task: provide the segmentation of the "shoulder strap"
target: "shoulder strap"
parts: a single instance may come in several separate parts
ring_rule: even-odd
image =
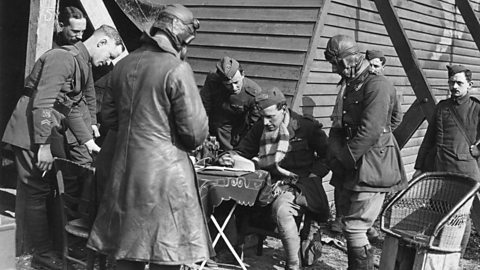
[[[458,114],[458,112],[455,108],[452,103],[449,103],[449,107],[453,113],[454,117],[453,117],[463,135],[466,139],[469,144],[470,145],[471,145],[475,144],[475,140],[474,140],[468,136],[468,133],[467,133],[464,125],[463,122]]]

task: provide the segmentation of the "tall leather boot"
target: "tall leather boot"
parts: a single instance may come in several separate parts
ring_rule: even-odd
[[[359,247],[348,247],[348,266],[347,270],[374,270],[373,254],[370,245],[365,245],[367,246]]]

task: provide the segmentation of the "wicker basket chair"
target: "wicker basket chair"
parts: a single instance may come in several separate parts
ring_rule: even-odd
[[[449,252],[459,252],[462,238],[469,215],[474,195],[480,188],[480,183],[465,175],[443,172],[422,173],[410,182],[408,187],[394,196],[381,213],[381,230],[388,235],[402,240],[409,244],[432,251]]]

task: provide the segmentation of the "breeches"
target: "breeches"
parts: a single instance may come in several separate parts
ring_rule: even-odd
[[[347,211],[344,215],[345,230],[344,233],[349,247],[362,247],[368,245],[369,242],[366,234],[369,228],[371,228],[381,211],[385,197],[385,193],[379,192],[358,192],[342,189],[341,192],[343,198],[349,198],[348,203]]]
[[[287,258],[287,266],[292,267],[300,265],[299,251],[300,249],[300,238],[295,218],[301,216],[303,212],[301,207],[295,203],[295,194],[293,190],[289,190],[277,197],[272,204],[272,214],[278,228],[282,243],[286,252]]]

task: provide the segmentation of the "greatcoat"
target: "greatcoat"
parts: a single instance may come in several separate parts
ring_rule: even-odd
[[[103,101],[102,116],[106,124],[117,128],[116,143],[109,176],[95,222],[87,246],[104,253],[112,255],[117,259],[149,262],[166,265],[187,264],[209,258],[212,252],[210,239],[200,201],[195,173],[188,154],[204,141],[208,132],[208,123],[191,68],[188,63],[181,61],[177,53],[166,38],[150,37],[144,34],[143,39],[144,45],[116,64],[111,76],[111,83],[113,102]]]

